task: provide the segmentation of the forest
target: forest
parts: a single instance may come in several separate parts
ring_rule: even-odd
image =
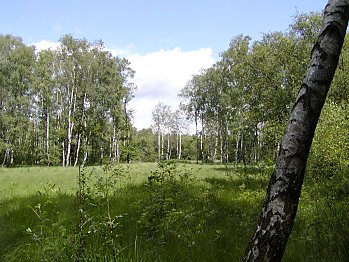
[[[309,65],[310,55],[321,32],[323,18],[320,13],[295,14],[293,22],[284,32],[267,32],[257,41],[243,34],[233,37],[227,49],[221,52],[219,61],[191,78],[178,94],[179,109],[175,110],[162,102],[152,109],[152,121],[148,129],[137,130],[132,124],[132,111],[129,106],[137,88],[131,80],[136,73],[127,59],[113,56],[105,47],[102,40],[91,42],[68,35],[61,36],[58,49],[36,51],[34,46],[26,46],[20,37],[0,34],[0,161],[3,167],[0,171],[0,206],[11,207],[6,211],[0,212],[0,222],[4,225],[0,232],[9,239],[0,239],[0,259],[7,261],[105,261],[236,261],[241,258],[255,226],[271,172],[280,150],[288,119],[293,109]],[[349,176],[349,38],[347,32],[341,51],[336,71],[317,125],[306,166],[306,177],[297,218],[284,259],[290,261],[345,261],[348,255],[349,233],[348,214]],[[196,127],[194,133],[189,132],[191,123]],[[9,222],[9,217],[18,217],[16,221]],[[27,182],[29,186],[21,185],[20,180]]]
[[[68,35],[61,37],[59,49],[36,52],[34,47],[24,45],[19,37],[1,36],[1,76],[0,161],[3,166],[48,165],[75,166],[118,162],[150,162],[173,159],[212,163],[254,163],[262,161],[268,164],[273,163],[291,109],[296,97],[309,60],[309,54],[321,27],[321,15],[316,13],[298,15],[285,33],[273,32],[264,34],[261,40],[254,41],[248,36],[238,35],[231,40],[229,48],[221,53],[221,59],[211,67],[192,77],[178,95],[181,101],[179,110],[173,112],[169,106],[160,103],[152,110],[152,122],[148,129],[136,130],[132,125],[132,111],[127,107],[134,94],[136,87],[131,80],[135,73],[127,60],[112,56],[105,48],[102,41],[91,43],[84,39],[76,39]],[[345,149],[347,132],[346,123],[348,96],[348,39],[346,38],[334,80],[331,87],[312,151],[318,163],[330,165],[334,168],[348,157]],[[188,129],[189,123],[196,123],[195,135],[190,135]],[[334,150],[326,150],[344,142]],[[335,128],[330,119],[337,119]]]

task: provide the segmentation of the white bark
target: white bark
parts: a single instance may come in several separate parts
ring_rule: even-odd
[[[50,165],[50,156],[49,139],[50,138],[49,135],[50,128],[49,130],[50,125],[50,121],[49,112],[46,112],[46,153],[47,161],[47,165]]]
[[[281,261],[292,229],[297,210],[308,157],[316,126],[337,66],[349,19],[349,0],[329,0],[324,12],[323,24],[321,32],[314,46],[311,54],[312,58],[302,84],[297,98],[289,119],[276,162],[275,168],[270,180],[257,228],[241,261]]]

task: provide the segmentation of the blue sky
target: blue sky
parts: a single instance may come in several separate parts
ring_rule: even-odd
[[[138,129],[150,126],[150,117],[152,108],[159,102],[163,102],[175,108],[178,101],[176,95],[189,79],[202,68],[206,68],[219,59],[219,54],[227,48],[231,39],[238,34],[250,35],[253,40],[258,40],[262,34],[275,31],[286,31],[297,11],[301,12],[322,11],[328,0],[302,0],[287,1],[267,0],[261,1],[209,0],[137,0],[111,1],[101,0],[97,1],[67,0],[47,1],[30,0],[26,1],[6,0],[0,0],[0,34],[10,34],[22,37],[25,44],[36,44],[41,43],[42,48],[54,45],[63,34],[71,34],[77,38],[86,38],[90,41],[101,39],[113,54],[125,57],[130,60],[132,68],[136,70],[136,76],[134,81],[138,87],[135,98],[131,105],[135,111],[135,118],[134,123]]]

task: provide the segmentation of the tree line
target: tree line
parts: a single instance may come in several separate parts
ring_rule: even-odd
[[[253,42],[249,36],[239,35],[232,39],[227,50],[221,53],[221,59],[211,67],[194,76],[181,91],[179,96],[182,100],[181,106],[188,118],[195,122],[196,130],[196,145],[197,159],[206,162],[218,161],[222,163],[254,163],[262,160],[268,163],[273,162],[280,147],[281,138],[284,133],[285,125],[296,98],[308,65],[310,52],[320,32],[322,19],[319,13],[297,14],[287,32],[273,32],[264,34],[260,40]],[[339,118],[347,113],[349,93],[348,85],[349,81],[348,67],[349,53],[348,37],[346,37],[338,68],[332,84],[327,103],[332,105],[331,109],[337,112]],[[320,141],[324,145],[325,141]]]
[[[106,158],[110,161],[130,160],[127,148],[131,139],[131,133],[132,127],[130,123],[131,112],[128,108],[128,103],[132,98],[135,87],[130,81],[134,74],[127,60],[112,56],[111,52],[105,51],[104,44],[100,41],[91,43],[84,39],[75,39],[69,35],[63,36],[59,41],[59,47],[54,50],[43,50],[37,53],[34,46],[26,46],[20,38],[9,35],[0,35],[0,149],[0,161],[3,166],[44,164],[49,165],[61,165],[65,166],[102,163]]]
[[[156,161],[175,159],[212,163],[254,163],[260,161],[272,163],[277,154],[286,123],[305,73],[311,49],[321,28],[321,15],[317,13],[297,14],[287,31],[266,33],[257,41],[253,41],[249,36],[239,35],[232,39],[227,50],[220,53],[220,59],[210,68],[203,70],[192,77],[178,95],[181,101],[178,111],[160,102],[152,111],[152,124],[148,129],[136,130],[132,125],[132,112],[127,105],[134,95],[135,87],[131,80],[135,73],[127,60],[116,57],[106,50],[102,41],[91,43],[84,39],[75,39],[69,35],[61,37],[58,49],[37,51],[34,47],[25,45],[20,38],[7,35],[0,36],[0,144],[0,162],[3,166],[26,165],[61,165],[65,166],[87,164],[91,165],[109,162]],[[349,44],[346,36],[339,63],[318,129],[322,137],[315,136],[312,153],[318,160],[313,166],[330,164],[326,167],[339,165],[347,155],[343,150],[343,146],[335,149],[337,153],[329,157],[327,148],[333,148],[334,144],[347,145],[345,124],[349,93],[348,76]],[[326,131],[334,128],[330,119],[334,116],[337,120],[337,137]],[[195,135],[189,135],[189,123],[195,124]],[[337,141],[338,136],[345,140]]]

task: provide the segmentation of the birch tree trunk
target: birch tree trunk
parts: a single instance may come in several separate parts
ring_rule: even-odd
[[[84,155],[83,160],[81,166],[84,167],[86,163],[88,156],[88,145],[89,141],[88,140],[88,136],[89,138],[91,134],[91,130],[89,133],[90,134],[86,134],[84,140]],[[84,122],[85,128],[86,130],[86,121]]]
[[[217,153],[218,141],[218,136],[219,135],[215,134],[215,142],[213,156],[212,158],[212,162],[213,164],[216,158]]]
[[[160,164],[161,160],[161,138],[160,129],[158,132],[158,161]]]
[[[76,140],[77,140],[76,151],[75,150],[75,155],[74,168],[78,163],[79,159],[79,155],[81,143],[81,134],[82,133],[78,132]]]
[[[161,161],[163,159],[164,155],[164,133],[165,132],[161,131]]]
[[[170,160],[171,156],[170,143],[170,131],[167,136],[167,154],[166,159],[169,160]]]
[[[296,214],[308,156],[317,123],[336,69],[347,28],[349,16],[349,0],[329,0],[324,12],[322,30],[313,48],[311,55],[311,61],[289,119],[286,131],[282,141],[276,162],[275,169],[271,177],[257,228],[247,248],[242,261],[281,261],[291,232]]]
[[[46,152],[47,164],[49,167],[50,163],[50,155],[49,140],[50,136],[49,138],[49,131],[50,121],[48,109],[46,109],[46,142],[45,140],[46,144]]]
[[[239,143],[240,135],[240,131],[238,131],[236,135],[236,139],[235,152],[235,164],[238,164],[239,156],[238,158],[239,150]]]
[[[10,151],[10,165],[13,166],[14,160],[14,151],[12,148]]]
[[[10,149],[7,148],[5,151],[4,159],[3,160],[2,166],[3,168],[6,164],[7,160],[9,157],[10,153]]]
[[[74,106],[76,98],[76,94],[74,92],[74,87],[72,87],[70,99],[69,111],[68,112],[68,117],[67,122],[68,120],[67,131],[67,136],[66,141],[67,139],[66,152],[66,156],[65,165],[68,166],[70,165],[70,154],[71,150],[72,134],[74,126],[74,123],[72,119],[73,113],[75,109],[75,106]]]
[[[179,157],[179,132],[177,132],[176,135],[176,147],[177,159],[181,159]]]
[[[112,152],[113,150],[112,162],[115,162],[115,160],[118,164],[120,161],[120,156],[119,147],[118,130],[117,130],[115,125],[114,124],[113,131],[113,139],[112,137],[113,143],[113,147]]]
[[[181,160],[182,150],[182,135],[183,134],[179,133],[179,138],[178,153],[178,160]]]
[[[196,162],[198,165],[199,159],[199,149],[198,134],[198,113],[199,112],[195,111],[195,127],[196,133],[195,131],[196,139]]]
[[[203,115],[201,112],[201,125],[200,140],[200,158],[202,161],[203,163],[204,159],[204,154],[203,149],[204,151],[203,144],[204,136],[205,132],[204,127],[204,122]]]
[[[63,140],[62,145],[62,165],[64,168],[65,164],[65,144]]]

